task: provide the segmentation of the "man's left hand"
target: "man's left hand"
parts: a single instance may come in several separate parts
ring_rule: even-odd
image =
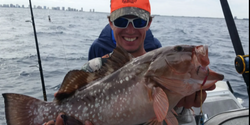
[[[205,100],[207,96],[207,95],[206,91],[213,90],[214,90],[216,86],[215,85],[211,86],[211,87],[207,89],[202,91],[202,99],[201,96],[201,91],[198,91],[192,94],[181,99],[177,105],[177,107],[183,107],[188,108],[195,107],[199,107],[201,106],[201,102],[203,103]]]

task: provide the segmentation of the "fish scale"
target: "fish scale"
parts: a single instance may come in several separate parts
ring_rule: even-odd
[[[126,83],[130,80],[128,79],[131,78],[132,78],[130,74],[130,77],[128,76],[124,78],[126,79],[116,79],[118,80],[113,79],[118,83],[114,83],[112,84],[108,82],[106,84],[105,81],[109,81],[109,79],[105,80],[102,84],[95,84],[94,83],[93,88],[89,89],[89,95],[93,97],[93,96],[102,95],[106,95],[97,97],[89,102],[89,103],[92,101],[91,105],[92,104],[99,105],[99,100],[103,102],[104,100],[107,105],[103,105],[103,108],[101,107],[97,110],[99,114],[103,112],[106,113],[107,111],[104,110],[112,110],[113,109],[112,113],[115,112],[116,112],[115,117],[115,119],[120,119],[119,115],[120,116],[126,116],[130,117],[132,115],[128,114],[123,114],[119,113],[122,112],[125,108],[130,106],[131,104],[135,104],[139,102],[134,101],[139,99],[131,98],[127,98],[128,96],[137,95],[139,94],[132,93],[136,86],[137,85],[131,85],[131,87],[129,83]],[[102,92],[103,93],[95,93],[99,90],[94,88],[104,88]],[[74,97],[73,96],[72,100],[67,100],[67,102],[73,102],[73,100],[77,100],[80,98]],[[93,108],[93,105],[89,106],[88,105],[88,109],[92,111],[96,109]],[[90,121],[96,121],[99,120],[95,118],[90,116]],[[115,115],[113,114],[105,114],[101,116],[101,118],[105,118],[104,116]],[[110,120],[109,124],[112,124],[112,118],[106,118]],[[120,89],[117,90],[116,88],[121,88],[123,89],[123,92],[120,91]],[[137,108],[131,109],[130,107],[129,111],[131,112]],[[108,95],[107,92],[112,92],[111,95]],[[86,112],[89,112],[87,111],[85,112],[82,113],[92,115]],[[79,93],[75,93],[78,95],[81,95],[80,90]],[[123,102],[118,100],[127,100]],[[88,93],[86,89],[84,92]],[[123,120],[118,120],[121,122],[123,122]],[[103,111],[99,109],[103,109],[104,111]],[[139,97],[141,96],[137,96],[135,97]],[[127,70],[124,71],[127,72]],[[83,96],[86,97],[86,96],[87,95]],[[136,83],[139,84],[141,83]],[[141,94],[143,93],[138,93]]]
[[[178,122],[171,111],[180,100],[180,99],[193,93],[199,90],[204,78],[208,78],[203,87],[205,89],[211,87],[215,82],[224,78],[224,76],[214,72],[207,67],[209,63],[207,46],[199,46],[179,45],[177,46],[165,47],[154,50],[132,60],[131,55],[120,48],[116,48],[105,66],[101,67],[100,71],[92,73],[85,72],[81,70],[71,70],[65,77],[61,87],[55,97],[54,102],[45,102],[28,96],[11,93],[2,94],[5,100],[5,106],[6,118],[8,125],[40,125],[45,122],[55,118],[60,112],[64,112],[67,116],[67,124],[82,125],[85,120],[89,120],[95,125],[131,125],[145,123],[152,125],[162,123],[164,119],[168,125],[176,125]]]

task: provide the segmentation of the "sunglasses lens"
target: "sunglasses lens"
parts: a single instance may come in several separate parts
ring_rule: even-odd
[[[125,28],[127,26],[128,20],[124,18],[119,18],[114,21],[114,25],[121,28]]]
[[[135,19],[134,18],[133,23],[135,28],[142,28],[146,26],[147,25],[147,21],[139,18]]]
[[[116,27],[122,28],[126,28],[128,24],[130,19],[123,18],[119,17],[121,18],[118,18],[113,22]],[[143,28],[147,26],[147,21],[140,18],[135,18],[137,19],[131,19],[133,22],[134,27],[137,28]]]

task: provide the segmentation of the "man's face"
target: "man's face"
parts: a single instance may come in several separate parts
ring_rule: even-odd
[[[127,27],[128,28],[119,28],[113,25],[113,24],[110,20],[109,22],[111,27],[114,33],[114,38],[115,36],[117,46],[121,47],[130,53],[141,53],[142,51],[145,52],[144,47],[144,41],[146,36],[146,32],[149,28],[151,23],[151,20],[148,24],[147,27],[140,29],[135,29],[132,24],[131,21]],[[128,15],[126,16],[122,16],[129,19],[139,18],[137,17],[132,15]]]

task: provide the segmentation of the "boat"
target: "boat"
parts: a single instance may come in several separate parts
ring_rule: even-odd
[[[188,123],[180,123],[180,125],[249,125],[249,107],[243,107],[239,101],[233,94],[233,92],[231,86],[229,82],[222,81],[218,81],[216,84],[216,88],[212,91],[207,91],[207,97],[203,104],[202,105],[202,115],[201,113],[201,109],[199,108],[192,107],[193,110],[195,115],[190,115],[191,117],[186,121],[190,120],[189,121]],[[232,16],[227,0],[220,0],[227,25],[230,35],[235,51],[236,55],[235,62],[235,67],[237,72],[242,75],[246,84],[248,93],[249,95],[249,55],[245,55],[238,34],[234,21],[234,19]],[[187,120],[187,115],[186,118]]]
[[[188,119],[185,123],[181,123],[178,125],[248,125],[249,123],[249,108],[247,108],[243,107],[237,98],[235,97],[230,89],[230,86],[228,82],[222,81],[218,81],[216,84],[216,88],[212,91],[207,91],[207,97],[205,101],[202,106],[202,110],[203,114],[201,116],[200,113],[200,108],[191,107],[196,115],[194,115]],[[200,121],[202,117],[204,123],[200,123]]]

